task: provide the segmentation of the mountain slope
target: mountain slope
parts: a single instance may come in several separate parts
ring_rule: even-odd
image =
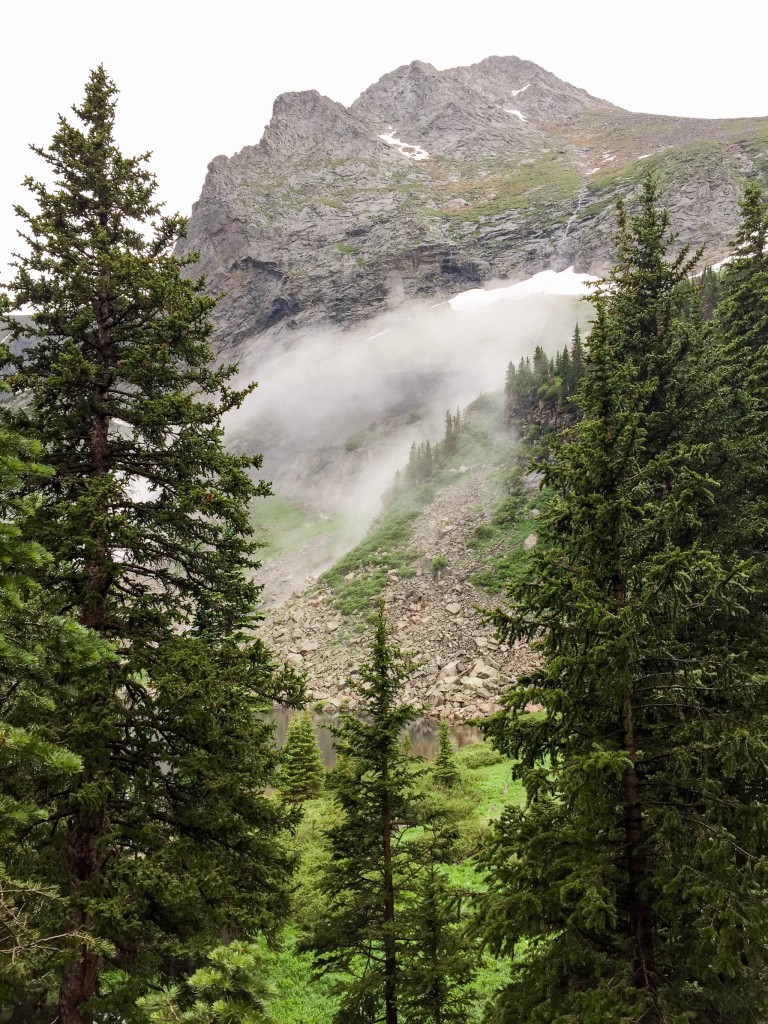
[[[217,309],[217,346],[231,353],[265,349],[276,334],[290,338],[299,328],[324,322],[347,326],[417,297],[441,297],[496,278],[520,277],[550,268],[602,273],[611,265],[615,198],[632,193],[646,169],[655,169],[681,241],[704,246],[707,261],[722,259],[737,221],[737,206],[745,176],[768,178],[768,119],[701,120],[631,113],[593,96],[529,62],[513,57],[491,57],[473,66],[440,70],[417,60],[384,76],[347,108],[313,91],[283,94],[275,101],[273,115],[259,144],[212,161],[182,248],[201,251],[201,266],[213,291],[227,293]]]

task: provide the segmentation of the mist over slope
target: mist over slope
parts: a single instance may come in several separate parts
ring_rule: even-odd
[[[360,540],[381,506],[381,498],[407,460],[412,442],[442,437],[446,410],[462,408],[482,393],[501,389],[508,363],[529,354],[537,343],[551,351],[568,343],[575,323],[587,321],[591,307],[578,298],[587,291],[586,279],[568,271],[558,275],[545,275],[515,286],[461,294],[448,304],[413,303],[381,316],[352,331],[316,330],[301,335],[294,344],[240,364],[243,383],[257,378],[259,385],[237,413],[230,414],[225,426],[234,447],[264,452],[263,474],[280,496],[301,503],[311,515],[333,517],[337,528],[318,560],[326,563]]]

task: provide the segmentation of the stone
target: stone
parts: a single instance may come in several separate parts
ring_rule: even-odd
[[[445,610],[452,615],[456,615],[460,612],[462,607],[459,603],[455,602],[445,604]]]
[[[294,652],[287,655],[285,659],[286,664],[287,664],[293,668],[298,670],[302,668],[304,664],[304,658],[300,653]]]
[[[340,625],[340,621],[330,621],[326,623],[325,629],[328,634],[332,633],[339,629]]]
[[[538,541],[538,534],[533,533],[528,535],[523,542],[523,546],[525,550],[530,550],[535,547]]]
[[[459,673],[458,661],[453,661],[445,664],[439,671],[437,675],[437,680],[439,681],[444,679],[447,677],[456,677]]]

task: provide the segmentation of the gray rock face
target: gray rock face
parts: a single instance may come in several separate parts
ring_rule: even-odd
[[[417,60],[382,77],[347,108],[313,91],[283,94],[276,99],[271,120],[259,144],[213,160],[179,251],[198,250],[212,293],[226,293],[216,312],[216,346],[232,356],[318,322],[348,325],[417,297],[442,297],[496,278],[520,277],[550,268],[603,273],[611,264],[615,198],[634,193],[647,168],[655,170],[681,242],[703,247],[710,262],[723,257],[738,220],[738,201],[745,176],[768,175],[767,119],[712,121],[634,114],[594,97],[532,63],[513,57],[489,57],[478,64],[441,71]]]

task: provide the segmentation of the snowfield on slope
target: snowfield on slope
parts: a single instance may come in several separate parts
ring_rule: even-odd
[[[511,285],[488,289],[472,289],[457,294],[448,301],[451,309],[458,311],[466,311],[508,300],[516,300],[538,295],[583,296],[589,294],[591,284],[599,280],[596,276],[585,274],[576,274],[572,266],[560,272],[552,270],[543,271],[526,280]]]

